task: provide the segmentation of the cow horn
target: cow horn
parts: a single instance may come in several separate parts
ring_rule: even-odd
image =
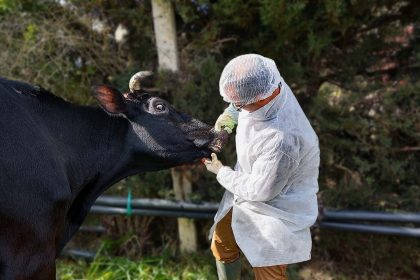
[[[129,88],[130,92],[138,91],[142,90],[142,86],[144,85],[148,86],[147,83],[150,83],[151,77],[153,76],[153,72],[149,71],[141,71],[139,72],[138,72],[132,76],[129,82]]]

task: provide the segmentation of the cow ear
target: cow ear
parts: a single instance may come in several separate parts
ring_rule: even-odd
[[[122,114],[127,111],[127,107],[122,94],[120,91],[112,87],[104,85],[94,87],[94,94],[97,99],[104,110],[111,114]]]

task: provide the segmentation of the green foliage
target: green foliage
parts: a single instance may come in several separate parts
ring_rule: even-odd
[[[146,257],[139,260],[132,261],[125,258],[108,256],[106,252],[100,251],[99,254],[93,262],[89,264],[78,262],[60,261],[58,264],[58,273],[62,280],[78,279],[95,280],[115,280],[122,279],[163,280],[206,280],[217,279],[214,265],[209,255],[190,255],[177,257],[173,255],[168,251],[164,251],[162,255],[154,257]]]
[[[58,1],[48,0],[46,1],[5,1],[0,3],[0,10],[8,11],[0,14],[0,48],[2,52],[0,68],[0,75],[5,77],[18,79],[41,85],[58,95],[70,101],[85,104],[93,103],[90,86],[104,82],[111,83],[124,71],[130,68],[133,72],[143,68],[151,68],[155,54],[153,46],[153,30],[149,5],[143,5],[136,9],[125,9],[115,2],[83,1],[83,5],[77,1],[71,1],[66,5],[60,5]],[[122,45],[117,43],[113,38],[113,33],[117,25],[122,22],[131,32],[128,36],[143,38],[139,40],[128,40]],[[102,25],[102,29],[94,30],[93,25]],[[142,17],[137,17],[138,12],[143,13]],[[136,3],[130,3],[134,7]]]
[[[0,0],[0,14],[3,13],[9,13],[13,11],[17,8],[17,4],[16,1],[10,0]]]
[[[219,1],[177,1],[177,10],[189,9],[189,13],[182,13],[182,21],[177,25],[186,33],[188,50],[194,55],[204,48],[208,51],[222,54],[224,63],[232,57],[242,53],[257,52],[272,58],[276,61],[282,74],[287,81],[291,81],[297,86],[293,86],[305,99],[315,95],[323,81],[330,80],[345,86],[351,86],[353,76],[358,75],[370,76],[374,73],[369,67],[376,64],[384,58],[384,53],[378,50],[388,50],[393,47],[396,58],[407,54],[399,50],[406,48],[401,45],[396,45],[388,35],[401,31],[401,27],[408,23],[416,22],[420,7],[413,1],[346,1],[342,0],[312,1],[303,0],[295,1],[272,0],[256,1],[236,0],[238,1],[223,0]],[[200,5],[207,5],[207,12],[197,17]],[[415,44],[411,44],[407,49],[412,49]],[[194,16],[187,16],[195,11]]]
[[[40,85],[67,99],[81,103],[87,103],[92,102],[90,89],[92,80],[98,79],[103,73],[111,73],[121,67],[118,63],[121,62],[113,50],[102,48],[107,39],[103,36],[94,33],[71,11],[51,1],[51,10],[36,9],[34,4],[28,11],[23,8],[18,12],[3,15],[0,24],[0,47],[4,50],[2,54],[2,62],[0,66],[0,75],[27,81]],[[98,54],[98,49],[102,49],[102,53]],[[50,11],[54,9],[54,17]]]
[[[321,176],[322,196],[326,204],[330,207],[364,209],[420,211],[419,197],[412,194],[420,188],[416,174],[420,168],[420,158],[417,150],[420,139],[418,126],[420,119],[418,108],[420,101],[418,93],[420,89],[419,85],[413,85],[401,86],[388,89],[383,88],[375,90],[345,91],[329,84],[324,84],[319,95],[315,98],[309,114],[319,135],[322,154]]]
[[[25,42],[29,42],[31,41],[33,42],[36,38],[36,36],[39,30],[37,25],[32,23],[30,23],[26,28],[26,29],[23,35],[24,39]]]

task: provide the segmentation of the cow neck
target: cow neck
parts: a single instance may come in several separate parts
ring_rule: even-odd
[[[87,188],[96,193],[102,192],[116,181],[123,178],[116,178],[124,175],[119,172],[129,165],[129,152],[126,148],[126,138],[128,127],[128,121],[122,117],[117,117],[109,115],[99,108],[87,107],[79,107],[76,114],[73,114],[81,119],[75,120],[75,131],[80,130],[79,134],[82,138],[70,144],[74,156],[70,164],[75,173],[78,178],[83,178],[83,182],[75,178],[76,193],[83,191],[79,188]]]
[[[60,110],[62,116],[66,114],[61,112],[65,111],[73,117],[70,127],[65,131],[70,132],[72,140],[66,141],[67,153],[67,163],[66,165],[69,183],[71,188],[72,196],[67,214],[65,230],[59,243],[58,253],[70,239],[77,230],[83,221],[97,197],[104,191],[125,176],[127,171],[123,171],[129,164],[129,151],[126,151],[126,136],[128,128],[128,121],[121,117],[115,117],[109,115],[99,108],[76,106],[70,105],[70,109]],[[80,137],[74,137],[74,132]]]

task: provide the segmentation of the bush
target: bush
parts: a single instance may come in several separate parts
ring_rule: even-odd
[[[420,116],[418,109],[420,98],[418,94],[420,89],[419,84],[410,84],[389,88],[384,87],[360,89],[356,91],[346,91],[330,84],[323,85],[310,110],[309,115],[319,135],[322,157],[322,162],[320,170],[320,183],[322,187],[322,198],[325,206],[346,209],[382,210],[395,211],[420,211],[419,196],[415,194],[420,191],[420,186],[415,174],[420,168],[419,146],[420,138],[419,128]]]

